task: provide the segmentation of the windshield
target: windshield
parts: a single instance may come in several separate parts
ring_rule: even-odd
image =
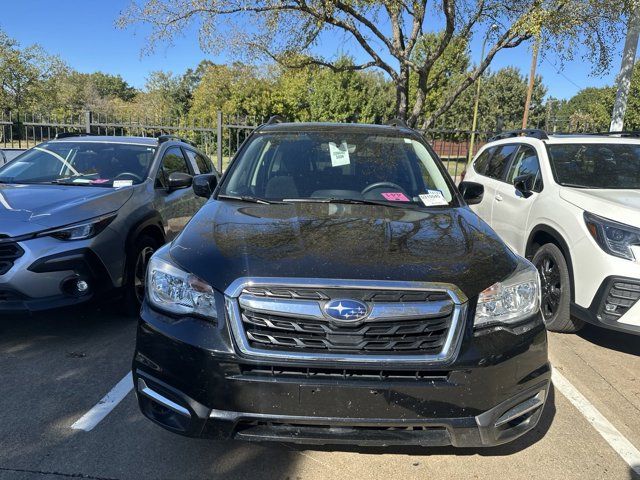
[[[344,133],[335,130],[328,132],[281,133],[260,133],[253,138],[233,165],[230,173],[220,191],[219,197],[251,197],[271,201],[295,200],[302,201],[338,200],[379,202],[398,205],[448,205],[453,199],[452,193],[435,159],[422,143],[412,138],[365,133]]]
[[[34,147],[0,169],[0,183],[56,183],[74,185],[86,185],[107,187],[132,185],[143,182],[147,175],[155,153],[155,147],[138,145],[92,142],[52,142]]]
[[[591,144],[579,144],[555,144],[547,145],[549,157],[556,181],[561,185],[588,188],[619,189],[640,189],[640,144],[626,144],[622,143],[612,144],[595,143]]]

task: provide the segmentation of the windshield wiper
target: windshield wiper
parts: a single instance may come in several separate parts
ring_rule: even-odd
[[[218,195],[217,199],[221,199],[236,200],[246,202],[262,204],[270,204],[285,203],[283,202],[269,200],[262,198],[244,195],[229,195],[221,194],[223,195]]]
[[[402,202],[395,203],[372,200],[358,199],[350,199],[329,197],[331,198],[310,198],[306,199],[302,198],[298,199],[283,199],[284,202],[299,203],[324,203],[347,204],[373,205],[397,208],[413,208],[418,207],[414,203]]]

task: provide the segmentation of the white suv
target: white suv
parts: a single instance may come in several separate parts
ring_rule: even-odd
[[[605,135],[548,135],[539,129],[504,133],[482,148],[468,166],[460,186],[462,190],[481,183],[485,189],[482,201],[471,208],[490,225],[514,251],[532,260],[540,272],[542,288],[542,308],[548,330],[568,332],[577,331],[584,321],[613,329],[640,334],[640,190],[640,139],[631,134]]]

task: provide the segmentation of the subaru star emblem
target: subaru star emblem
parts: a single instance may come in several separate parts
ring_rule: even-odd
[[[354,300],[344,299],[339,300],[332,300],[325,304],[324,309],[325,313],[332,319],[342,322],[355,323],[365,318],[368,314],[367,306],[362,302]]]

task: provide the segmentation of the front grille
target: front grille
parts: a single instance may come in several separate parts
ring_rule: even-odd
[[[0,275],[3,275],[9,271],[13,266],[15,261],[23,255],[24,255],[24,250],[16,243],[10,242],[8,243],[0,243]]]
[[[340,287],[322,288],[267,286],[248,286],[243,289],[231,313],[238,326],[237,333],[250,351],[270,353],[315,354],[348,357],[357,361],[371,355],[394,357],[399,361],[404,357],[417,361],[438,359],[446,353],[445,348],[452,348],[453,323],[461,306],[455,304],[452,297],[444,290],[413,290]],[[351,299],[366,303],[370,315],[361,321],[350,324],[334,320],[324,313],[324,306],[329,300]],[[349,375],[343,372],[337,375]]]
[[[640,298],[640,284],[632,283],[627,280],[614,281],[609,290],[604,303],[601,308],[600,315],[605,320],[612,321],[616,321],[630,309]]]

